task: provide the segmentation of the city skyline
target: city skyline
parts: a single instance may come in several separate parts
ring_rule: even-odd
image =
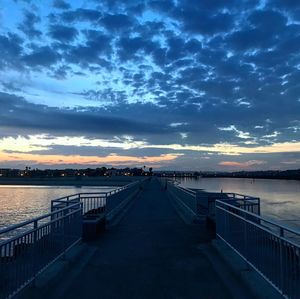
[[[27,166],[42,168],[78,168],[103,166],[122,167],[151,167],[155,169],[236,171],[241,170],[293,169],[300,168],[300,53],[300,5],[295,1],[274,0],[264,1],[208,1],[167,0],[163,1],[99,1],[95,0],[79,1],[47,0],[42,2],[30,0],[3,0],[0,6],[0,167],[23,168]]]

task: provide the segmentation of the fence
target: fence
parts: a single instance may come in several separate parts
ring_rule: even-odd
[[[215,193],[207,192],[209,193],[201,192],[197,194],[198,198],[198,209],[200,209],[201,203],[200,198],[200,194],[207,198],[207,213],[210,217],[215,218],[216,210],[216,201],[219,200],[224,201],[234,206],[238,207],[255,214],[260,215],[260,198],[236,193]]]
[[[98,192],[96,193],[80,193],[72,195],[67,196],[57,199],[51,201],[51,211],[54,211],[59,210],[69,205],[70,204],[79,202],[82,203],[83,209],[83,214],[85,214],[90,211],[97,209],[101,207],[105,207],[106,200],[107,196],[107,192]]]
[[[109,212],[118,205],[119,205],[122,200],[126,199],[129,194],[135,190],[138,190],[140,186],[144,180],[140,180],[107,192],[80,193],[72,195],[67,196],[57,199],[51,201],[51,211],[55,211],[67,206],[71,203],[81,202],[83,206],[83,214],[97,212],[100,208],[104,213],[104,211]]]
[[[82,207],[81,203],[73,203],[62,209],[53,212],[7,228],[0,231],[0,237],[6,239],[0,243],[0,298],[10,298],[17,293],[32,281],[44,269],[56,260],[65,254],[64,253],[81,239],[81,223]]]
[[[208,216],[214,219],[215,217],[215,204],[216,200],[223,200],[233,205],[241,208],[250,212],[260,215],[260,199],[256,197],[234,193],[207,192],[199,190],[200,191],[195,191],[190,189],[181,187],[177,181],[166,180],[161,179],[161,183],[162,187],[167,187],[171,194],[179,199],[185,207],[191,211],[195,214]]]
[[[279,291],[283,295],[287,298],[296,299],[300,298],[300,232],[294,230],[283,226],[243,209],[224,201],[216,200],[216,214],[217,236],[230,246],[234,250],[251,266],[257,271]]]
[[[123,192],[115,192],[110,194],[106,201],[106,205],[105,210],[106,208],[106,213],[109,215],[115,213],[112,211],[117,210],[121,207],[123,203],[124,203],[138,192],[142,185],[146,180],[146,179],[139,181],[131,183],[132,184],[126,185],[121,191]]]
[[[173,196],[177,198],[185,208],[189,210],[192,214],[196,214],[197,212],[197,205],[196,192],[179,186],[178,184],[171,181],[167,181],[167,189],[171,194]]]
[[[137,192],[144,180],[140,180],[108,192],[88,193],[80,193],[63,197],[51,201],[51,213],[30,220],[4,229],[0,231],[0,299],[11,298],[36,278],[36,276],[52,263],[63,256],[65,252],[81,240],[82,236],[82,215],[95,212],[110,213],[129,197]]]

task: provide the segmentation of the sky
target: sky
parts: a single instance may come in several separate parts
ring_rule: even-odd
[[[154,169],[220,171],[282,169],[300,169],[300,0],[167,0],[163,1],[149,0],[0,0],[0,167],[23,168],[27,166],[41,168],[127,167],[153,167]]]

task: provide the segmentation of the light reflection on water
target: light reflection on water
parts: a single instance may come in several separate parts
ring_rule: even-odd
[[[0,228],[6,227],[50,212],[50,204],[51,200],[61,197],[77,193],[109,191],[114,189],[116,187],[107,187],[103,186],[99,187],[81,187],[83,188],[68,186],[11,186],[0,185]]]
[[[232,192],[255,196],[261,198],[261,214],[264,216],[268,216],[282,222],[291,227],[300,229],[300,181],[290,180],[247,179],[239,178],[183,178],[178,180],[180,180],[182,186],[192,188],[201,188],[207,191],[212,191],[219,192],[223,189],[223,192]]]

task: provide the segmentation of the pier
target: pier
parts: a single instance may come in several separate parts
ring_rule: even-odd
[[[108,230],[97,240],[91,244],[96,249],[94,254],[77,276],[65,287],[62,281],[59,287],[60,291],[56,291],[54,297],[59,298],[187,298],[194,298],[198,293],[205,298],[232,298],[212,268],[210,263],[201,253],[197,247],[208,242],[211,237],[204,227],[186,225],[178,215],[173,207],[168,197],[156,179],[146,185],[141,193],[118,223]]]
[[[4,278],[9,273],[11,281],[1,282],[0,298],[61,298],[205,298],[219,299],[234,298],[279,298],[299,298],[299,247],[295,238],[289,239],[294,232],[267,221],[259,215],[259,199],[233,194],[210,194],[182,188],[170,181],[153,178],[135,182],[106,194],[80,194],[53,200],[50,221],[38,223],[41,219],[36,219],[23,225],[33,224],[33,228],[1,242],[0,278]],[[91,230],[85,228],[91,216],[100,229]],[[12,229],[1,230],[0,234],[12,233]],[[68,258],[73,250],[75,257]],[[22,225],[13,227],[20,230]],[[275,233],[279,227],[279,236]],[[240,264],[242,269],[236,269]],[[103,223],[105,218],[105,230]],[[215,226],[210,225],[214,221]]]

